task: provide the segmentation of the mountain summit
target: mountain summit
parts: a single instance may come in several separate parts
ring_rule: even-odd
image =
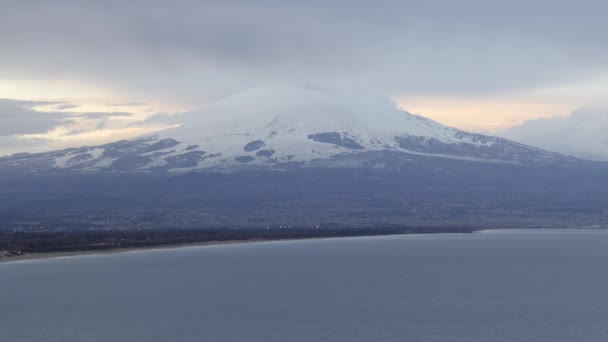
[[[18,213],[0,210],[6,222],[38,221],[61,227],[95,227],[110,229],[138,226],[151,228],[238,227],[269,227],[290,225],[304,227],[373,227],[389,225],[408,226],[552,226],[605,224],[608,190],[597,184],[606,184],[608,176],[606,165],[548,152],[500,138],[464,132],[416,115],[397,110],[389,103],[346,97],[315,88],[272,86],[251,89],[213,102],[198,111],[180,115],[181,125],[157,133],[98,146],[75,148],[36,154],[21,154],[0,158],[0,207],[23,209]]]
[[[495,137],[469,133],[442,125],[429,119],[396,109],[388,102],[365,102],[358,99],[349,98],[316,88],[279,85],[249,89],[214,102],[197,111],[181,115],[181,125],[153,134],[99,146],[75,148],[36,154],[21,154],[0,158],[0,168],[18,169],[31,172],[58,171],[76,171],[165,172],[178,173],[194,171],[226,171],[242,169],[283,169],[297,167],[339,167],[343,165],[380,168],[394,166],[395,158],[404,160],[416,156],[426,156],[470,161],[529,165],[564,164],[577,163],[577,159],[546,151]]]

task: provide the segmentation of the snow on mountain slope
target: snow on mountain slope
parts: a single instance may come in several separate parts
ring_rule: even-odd
[[[149,171],[162,170],[172,172],[199,170],[228,170],[244,168],[281,168],[314,164],[329,167],[343,164],[332,162],[340,158],[363,159],[376,152],[415,156],[429,156],[485,162],[497,162],[521,164],[574,163],[576,159],[548,152],[499,138],[467,133],[409,113],[397,110],[389,103],[366,102],[313,88],[280,85],[251,89],[217,101],[198,111],[181,115],[183,125],[150,135],[95,147],[87,147],[36,154],[20,154],[0,159],[0,167],[24,168],[31,171],[50,169],[64,169],[84,171],[106,170],[111,171]]]

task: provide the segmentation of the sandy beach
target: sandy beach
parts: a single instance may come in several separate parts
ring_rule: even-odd
[[[190,247],[198,247],[233,244],[256,243],[264,242],[283,241],[312,240],[327,239],[361,238],[364,237],[376,237],[396,235],[445,234],[467,234],[472,232],[445,232],[439,233],[433,232],[416,232],[414,233],[395,233],[389,234],[367,235],[333,236],[318,236],[302,237],[280,238],[255,238],[251,239],[216,241],[208,241],[187,243],[158,245],[153,246],[133,247],[98,249],[76,251],[58,252],[30,253],[16,256],[0,257],[0,263],[6,263],[19,261],[66,257],[88,255],[123,253],[134,251],[156,250],[171,249]]]
[[[171,249],[190,247],[200,247],[217,245],[236,244],[276,241],[299,240],[302,239],[284,239],[280,240],[262,239],[253,239],[251,240],[238,240],[216,241],[200,242],[196,243],[176,244],[153,246],[139,247],[117,248],[66,252],[33,253],[10,257],[6,257],[0,258],[0,263],[7,263],[19,261],[44,259],[77,256],[89,255],[108,254],[125,253],[133,251],[156,250]]]

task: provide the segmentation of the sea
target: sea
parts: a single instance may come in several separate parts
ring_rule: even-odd
[[[553,342],[608,342],[608,230],[594,229],[534,230],[513,229],[484,231],[470,234],[441,234],[321,239],[191,247],[17,261],[0,264],[0,342],[124,342],[243,341],[276,342],[322,341],[503,342],[534,341]]]

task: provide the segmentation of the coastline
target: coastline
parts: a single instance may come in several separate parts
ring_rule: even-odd
[[[90,255],[118,254],[138,251],[157,250],[176,249],[190,247],[202,247],[218,245],[225,245],[279,241],[303,240],[305,239],[284,239],[280,240],[264,239],[253,239],[249,240],[237,240],[215,241],[200,242],[179,244],[172,244],[152,246],[138,247],[112,248],[107,249],[87,250],[67,252],[58,252],[32,253],[9,257],[0,258],[0,264],[20,261],[35,260],[69,257],[74,257]],[[319,238],[305,238],[308,239],[321,239]]]
[[[16,256],[0,258],[0,264],[22,261],[70,257],[74,257],[90,255],[118,254],[139,251],[160,250],[175,249],[191,247],[204,247],[222,245],[229,245],[268,242],[312,240],[331,239],[343,239],[369,237],[406,236],[444,234],[470,234],[476,231],[469,232],[459,232],[425,233],[421,232],[413,233],[402,233],[390,234],[368,235],[336,236],[290,238],[276,239],[266,239],[262,238],[254,239],[216,241],[206,241],[189,243],[158,245],[154,246],[134,247],[99,249],[84,250],[78,251],[31,253]]]

